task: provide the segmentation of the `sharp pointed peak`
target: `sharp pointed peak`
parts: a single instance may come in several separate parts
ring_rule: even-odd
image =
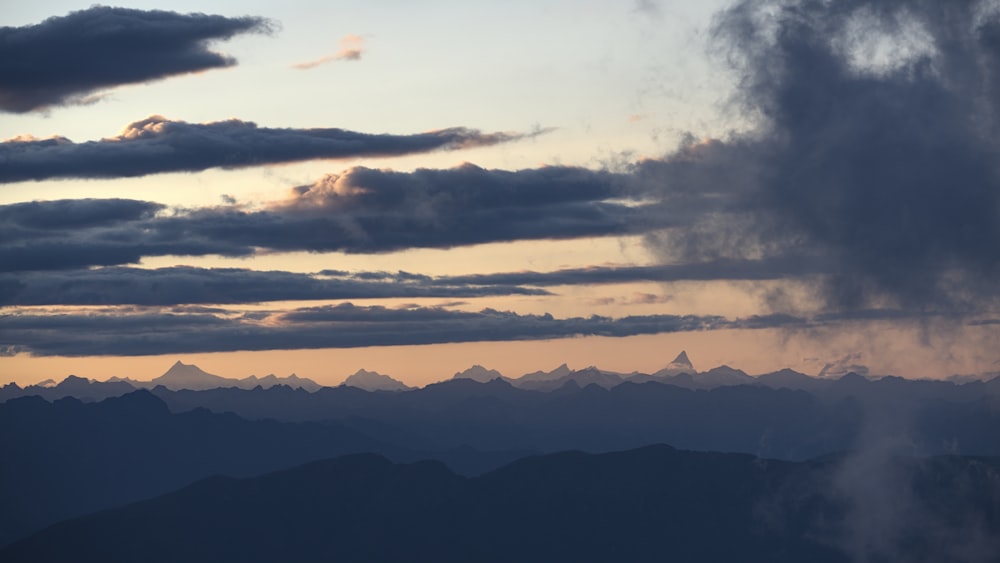
[[[693,366],[686,352],[686,350],[682,350],[675,358],[671,363],[677,365],[684,365],[693,367]]]

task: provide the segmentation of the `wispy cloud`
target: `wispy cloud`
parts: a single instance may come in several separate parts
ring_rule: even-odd
[[[258,127],[255,123],[235,119],[206,123],[187,123],[155,115],[130,124],[117,136],[100,140],[75,143],[63,137],[46,139],[16,138],[0,143],[0,160],[5,164],[0,170],[0,183],[57,178],[105,178],[134,177],[167,172],[192,172],[215,168],[237,168],[316,159],[332,159],[365,156],[397,156],[439,150],[453,150],[516,141],[539,133],[484,133],[477,130],[459,127],[406,135],[360,133],[336,128],[317,128],[303,129]]]
[[[328,63],[336,61],[355,61],[361,59],[363,52],[364,40],[361,36],[350,34],[341,38],[339,44],[339,50],[332,54],[324,56],[312,61],[292,65],[294,68],[302,70],[310,69]]]
[[[274,28],[274,24],[260,17],[230,18],[216,15],[192,14],[96,6],[60,17],[53,17],[35,25],[0,28],[0,111],[23,113],[55,106],[86,102],[95,92],[118,85],[144,82],[180,74],[235,65],[235,59],[208,49],[207,43],[247,32],[268,33]]]

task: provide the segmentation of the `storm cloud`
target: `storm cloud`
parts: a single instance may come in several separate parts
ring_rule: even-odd
[[[23,113],[55,106],[86,103],[91,95],[109,87],[144,82],[181,74],[236,65],[232,57],[209,50],[208,43],[248,32],[270,32],[274,24],[258,16],[231,18],[218,15],[192,14],[95,6],[65,16],[49,18],[38,24],[21,27],[0,27],[0,111]]]
[[[408,135],[370,134],[332,128],[293,129],[259,127],[254,123],[235,119],[206,123],[188,123],[155,115],[130,124],[117,136],[100,140],[77,143],[63,137],[45,139],[17,138],[0,143],[0,183],[58,178],[109,178],[134,177],[167,172],[193,172],[214,168],[238,168],[317,159],[331,159],[365,156],[396,156],[439,150],[453,150],[513,141],[535,134],[487,133],[459,127]]]
[[[796,2],[744,0],[718,15],[714,32],[717,51],[735,73],[738,85],[732,103],[754,127],[723,141],[691,142],[648,170],[650,191],[669,197],[705,191],[717,193],[725,203],[687,227],[650,236],[650,246],[671,259],[684,261],[793,255],[822,256],[833,274],[824,278],[821,288],[827,307],[838,311],[874,307],[967,311],[997,308],[1000,290],[1000,194],[1000,12],[994,2],[815,0]]]

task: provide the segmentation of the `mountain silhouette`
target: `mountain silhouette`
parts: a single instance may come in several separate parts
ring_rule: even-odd
[[[163,493],[211,475],[251,476],[311,461],[354,452],[379,452],[399,461],[433,457],[447,461],[457,470],[475,474],[516,458],[518,453],[480,454],[470,448],[452,451],[417,451],[370,437],[356,428],[331,422],[283,423],[272,420],[247,421],[231,413],[217,414],[201,408],[174,414],[161,399],[143,389],[123,396],[89,404],[69,397],[51,403],[38,397],[23,397],[0,404],[0,522],[0,545],[57,521]]]
[[[167,495],[55,525],[0,551],[0,559],[9,562],[90,561],[197,562],[294,561],[579,562],[692,561],[846,562],[857,559],[915,561],[986,560],[1000,535],[996,501],[1000,492],[1000,460],[980,458],[887,458],[887,467],[898,475],[896,490],[910,512],[900,512],[901,523],[866,522],[881,544],[855,546],[857,497],[840,483],[855,458],[843,457],[798,463],[763,460],[748,455],[688,452],[664,446],[650,446],[634,450],[598,455],[570,452],[525,458],[477,478],[463,478],[433,460],[399,465],[372,454],[350,455],[251,478],[212,477]]]
[[[685,351],[681,351],[672,362],[662,369],[652,374],[655,378],[662,378],[679,375],[685,373],[691,374],[696,373],[694,367]]]
[[[495,379],[506,379],[499,371],[486,368],[477,364],[463,371],[455,373],[452,379],[467,379],[482,383],[486,383]]]
[[[112,397],[117,397],[134,391],[138,388],[125,380],[111,380],[104,382],[91,380],[73,375],[69,375],[62,382],[49,384],[50,379],[41,384],[31,385],[22,388],[14,383],[7,384],[0,388],[0,402],[15,398],[27,396],[37,396],[50,400],[55,400],[67,397],[73,397],[83,401],[97,401]]]
[[[242,379],[226,378],[206,372],[197,366],[177,361],[163,374],[150,381],[141,381],[128,378],[113,377],[103,382],[70,375],[58,384],[48,384],[52,380],[22,388],[13,383],[0,387],[0,402],[18,397],[36,395],[49,400],[55,400],[65,397],[72,397],[85,401],[97,401],[126,394],[139,389],[152,389],[160,386],[174,390],[209,390],[219,388],[233,388],[252,389],[259,386],[265,388],[283,385],[293,388],[301,388],[311,392],[323,387],[309,379],[292,374],[286,377],[278,377],[272,374],[259,378],[253,375]]]
[[[527,373],[515,380],[515,384],[522,386],[527,383],[527,384],[544,381],[557,381],[562,380],[573,371],[564,363],[550,372],[538,371]]]
[[[176,390],[184,389],[195,390],[204,390],[218,388],[231,387],[251,389],[257,386],[266,388],[278,385],[287,385],[294,388],[299,387],[312,391],[318,390],[321,386],[309,379],[299,377],[294,374],[284,378],[278,377],[273,374],[260,378],[253,375],[243,379],[227,378],[206,372],[194,364],[185,364],[178,360],[162,375],[148,382],[136,382],[129,380],[137,387],[153,388],[161,385],[169,389]]]
[[[344,381],[343,385],[357,388],[368,391],[403,391],[411,389],[408,385],[389,376],[375,372],[360,369],[350,376]]]
[[[271,387],[172,390],[162,386],[92,403],[69,397],[51,401],[41,398],[56,388],[4,386],[3,393],[35,391],[37,396],[13,398],[0,405],[0,546],[51,523],[160,494],[214,474],[251,476],[309,461],[354,452],[377,452],[399,462],[433,457],[463,475],[477,475],[525,454],[572,450],[608,452],[664,442],[686,450],[730,452],[797,462],[863,447],[873,437],[904,441],[921,454],[1000,455],[1000,380],[962,382],[909,380],[891,376],[873,380],[853,373],[836,380],[821,380],[787,370],[770,375],[771,386],[758,383],[699,388],[696,379],[705,374],[679,374],[670,380],[689,379],[685,387],[648,378],[602,387],[598,380],[621,376],[590,367],[564,376],[560,387],[547,391],[519,388],[509,379],[492,379],[486,383],[460,378],[401,392],[371,392],[349,386],[326,387],[314,392],[279,384]],[[113,387],[130,388],[127,382],[96,382],[72,376],[59,385],[67,392],[90,394]]]
[[[202,390],[229,386],[232,381],[226,378],[206,372],[194,364],[185,364],[178,360],[162,375],[151,380],[148,386],[153,387],[161,385],[169,389],[177,390],[181,389]]]
[[[548,452],[570,449],[598,452],[626,449],[652,443],[667,443],[687,449],[739,452],[797,461],[854,448],[865,434],[878,429],[885,412],[899,412],[912,443],[926,454],[1000,455],[1000,411],[991,407],[1000,396],[1000,386],[982,382],[962,384],[885,379],[874,381],[863,379],[823,382],[813,391],[756,385],[730,385],[712,389],[688,388],[647,379],[642,383],[626,382],[607,389],[594,384],[580,385],[570,379],[551,391],[523,389],[501,379],[480,384],[470,379],[455,379],[400,393],[373,393],[350,387],[325,388],[313,394],[284,387],[257,390],[221,389],[197,392],[154,389],[174,413],[202,407],[218,413],[233,412],[247,419],[273,419],[292,422],[325,421],[347,424],[371,436],[418,449],[444,450],[470,446],[480,451],[523,451]]]

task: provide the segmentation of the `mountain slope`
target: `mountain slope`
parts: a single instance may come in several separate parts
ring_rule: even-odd
[[[231,386],[235,386],[233,380],[206,372],[194,364],[185,364],[178,360],[162,375],[153,379],[148,384],[149,388],[161,385],[172,390],[183,389],[200,390]]]
[[[461,478],[436,461],[399,465],[373,455],[357,455],[314,463],[252,479],[212,478],[165,496],[56,525],[0,551],[0,558],[7,562],[88,561],[184,562],[315,561],[525,561],[696,561],[845,562],[853,560],[952,561],[986,561],[1000,534],[996,503],[1000,460],[963,458],[891,459],[891,468],[903,476],[900,488],[914,517],[899,513],[903,521],[869,531],[881,535],[881,543],[855,548],[856,499],[837,485],[852,457],[802,463],[764,461],[745,455],[685,452],[664,446],[600,455],[571,452],[523,459],[479,478]],[[980,523],[973,534],[962,526],[968,522]]]
[[[0,546],[59,520],[161,494],[217,473],[236,476],[255,475],[323,458],[357,452],[377,452],[404,461],[431,456],[376,439],[340,423],[282,423],[274,421],[249,421],[232,414],[216,414],[202,409],[176,414],[170,413],[163,401],[143,389],[123,396],[96,403],[86,403],[70,398],[50,403],[37,397],[14,398],[0,406]],[[436,454],[464,471],[479,472],[514,458],[510,455],[482,456],[468,449]]]

